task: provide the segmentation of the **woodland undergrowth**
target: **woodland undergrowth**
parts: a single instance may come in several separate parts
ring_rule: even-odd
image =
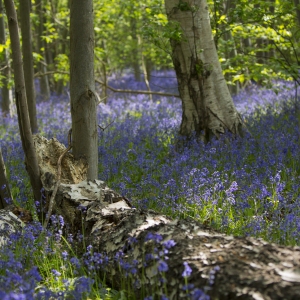
[[[294,84],[290,82],[274,81],[272,89],[265,89],[253,84],[234,97],[234,102],[244,121],[248,131],[243,138],[236,138],[228,134],[205,145],[196,139],[184,140],[178,134],[181,117],[180,99],[154,96],[152,102],[147,95],[109,94],[108,105],[100,104],[98,108],[98,122],[101,127],[111,124],[103,131],[99,129],[99,179],[106,181],[109,186],[128,198],[138,207],[154,209],[174,218],[192,218],[228,234],[259,237],[268,241],[284,245],[300,245],[300,125],[300,106]],[[84,238],[81,234],[74,236],[62,234],[67,225],[60,216],[53,216],[47,231],[36,221],[27,225],[22,233],[13,234],[6,246],[0,249],[0,299],[92,299],[132,299],[134,265],[122,265],[120,259],[120,272],[124,272],[123,290],[116,291],[106,285],[105,278],[99,278],[96,273],[107,264],[108,258],[103,254],[95,252],[89,245],[85,245],[85,255],[79,255],[75,245]],[[18,130],[17,119],[15,115],[11,118],[0,117],[0,143],[6,164],[15,204],[30,210],[37,203],[33,203],[28,179],[23,162],[24,158]],[[38,101],[37,108],[40,134],[48,138],[55,137],[66,145],[71,122],[69,102],[67,95],[53,95],[48,102]],[[175,73],[169,71],[152,73],[150,85],[153,90],[177,93]],[[110,77],[110,85],[120,89],[145,89],[143,82],[136,82],[131,75],[115,76]],[[186,297],[197,299],[209,299],[195,291]],[[186,265],[182,281],[187,283],[191,270]],[[167,268],[167,264],[159,266],[158,272],[162,277]],[[147,295],[146,300],[155,295]]]

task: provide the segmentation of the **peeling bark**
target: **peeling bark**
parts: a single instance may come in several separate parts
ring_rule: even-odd
[[[9,209],[1,209],[0,212],[0,247],[6,245],[7,241],[8,241],[11,234],[15,232],[19,232],[21,231],[23,226],[25,225],[19,217],[11,211],[12,209],[13,208]]]
[[[218,136],[226,131],[230,131],[235,135],[242,135],[242,121],[235,107],[222,72],[211,30],[207,0],[202,0],[198,1],[192,0],[183,1],[179,0],[165,0],[165,6],[169,22],[177,24],[181,31],[182,38],[178,39],[178,35],[170,39],[172,50],[172,58],[178,82],[179,90],[182,101],[183,112],[180,133],[186,136],[191,136],[194,131],[206,141],[210,139],[212,135]]]
[[[201,223],[190,220],[173,220],[169,218],[151,210],[142,210],[134,208],[127,199],[108,188],[104,182],[99,180],[89,181],[71,182],[72,176],[66,176],[65,183],[61,184],[58,190],[54,206],[54,212],[63,216],[74,234],[85,229],[85,245],[92,245],[94,252],[105,253],[111,260],[105,272],[106,279],[117,289],[121,289],[121,278],[124,274],[115,258],[122,250],[123,254],[122,260],[130,263],[137,259],[136,269],[137,273],[133,277],[136,287],[134,291],[137,299],[141,299],[144,295],[139,287],[142,282],[147,289],[147,295],[151,294],[159,295],[167,292],[169,299],[187,299],[186,292],[182,289],[185,284],[182,274],[186,262],[192,269],[192,273],[188,280],[188,284],[193,284],[195,288],[203,289],[207,287],[206,291],[212,299],[264,299],[268,300],[285,299],[298,299],[300,288],[300,247],[285,247],[271,244],[259,239],[228,236],[207,228]],[[51,161],[55,162],[65,148],[53,139],[49,141],[36,135],[35,140],[44,187],[50,193],[54,182],[50,183],[44,180],[50,175],[55,182],[55,172],[50,174],[49,154],[52,153]],[[156,247],[160,251],[163,247],[161,242],[156,244],[153,240],[144,241],[148,233],[162,235],[162,241],[174,240],[176,245],[170,249],[168,254],[165,290],[159,280],[162,276],[157,270],[158,260],[154,259],[145,265],[145,254],[154,252]],[[77,168],[73,157],[69,152],[63,160],[63,165],[76,173],[81,174],[82,170],[73,171]],[[68,174],[69,170],[65,170],[64,174]],[[48,148],[49,142],[53,148]],[[212,274],[215,278],[212,284]],[[77,164],[82,166],[82,161]]]
[[[165,294],[170,299],[201,299],[192,294],[196,288],[204,290],[213,300],[234,299],[294,300],[299,299],[300,287],[300,247],[285,247],[268,243],[260,239],[229,236],[210,229],[202,224],[191,220],[173,220],[169,218],[151,210],[142,210],[134,208],[127,199],[108,188],[103,181],[95,180],[72,183],[69,176],[60,186],[55,201],[54,209],[56,213],[62,215],[74,234],[79,230],[85,230],[85,244],[93,246],[93,252],[103,253],[108,256],[109,262],[105,269],[105,277],[115,289],[122,289],[121,283],[125,272],[119,264],[120,259],[134,265],[137,271],[135,275],[128,276],[126,280],[132,279],[133,289],[136,299],[142,299],[147,295],[155,295],[154,299],[160,299],[159,295]],[[37,137],[36,144],[41,171],[44,180],[49,169],[49,153],[53,153],[51,160],[55,161],[64,146],[53,139],[49,141],[43,138]],[[23,224],[17,216],[19,211],[0,210],[0,227],[5,227],[5,234],[22,229]],[[173,240],[176,245],[168,249],[168,259],[163,258],[147,260],[145,255],[153,253],[159,256],[164,249],[163,242]],[[189,288],[189,292],[182,290],[186,283],[182,276],[185,262],[191,267],[192,272],[188,278],[188,284],[193,284]],[[157,267],[162,259],[168,264],[168,270],[164,273],[165,283],[161,283],[162,273],[158,272]],[[70,153],[65,159],[66,168],[76,169],[76,163],[72,166],[73,157]],[[148,233],[161,236],[162,240],[146,239]],[[43,180],[45,187],[50,194],[53,184]],[[3,235],[0,239],[0,246],[6,243]],[[52,144],[52,151],[47,148],[48,143]],[[51,177],[55,182],[55,172]],[[119,255],[118,261],[114,258]],[[144,290],[140,288],[143,283]],[[104,271],[99,274],[104,276]],[[68,174],[69,170],[62,174]]]

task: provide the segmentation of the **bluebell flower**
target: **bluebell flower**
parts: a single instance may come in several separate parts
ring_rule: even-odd
[[[167,263],[163,260],[159,260],[158,263],[158,271],[161,272],[167,272],[169,268],[168,267]]]
[[[187,262],[184,262],[184,270],[182,274],[182,277],[189,277],[191,275],[192,271],[192,270]]]
[[[175,246],[176,244],[177,243],[173,240],[167,240],[169,241],[165,241],[163,244],[166,249],[169,249]]]
[[[154,241],[157,243],[159,243],[163,239],[161,235],[159,234],[149,232],[146,236],[145,239],[145,241],[153,240]]]

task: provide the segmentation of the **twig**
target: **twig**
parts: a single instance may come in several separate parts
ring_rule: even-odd
[[[109,89],[114,92],[124,93],[141,94],[145,94],[150,95],[148,94],[163,96],[168,96],[173,97],[180,98],[180,95],[176,94],[167,93],[150,91],[136,90],[129,90],[125,89],[125,90],[120,89],[116,89],[106,84],[100,80],[99,79],[95,79],[95,83],[96,82],[107,87]],[[69,75],[69,72],[63,71],[50,71],[43,73],[39,72],[34,75],[34,77],[47,76],[45,75],[56,74],[64,74]],[[102,102],[105,98],[99,101],[100,97],[98,96],[95,97],[98,98],[98,104]]]
[[[113,124],[115,120],[113,120],[113,121],[109,123],[106,127],[103,127],[99,125],[97,126],[103,131],[107,128],[112,124]]]
[[[141,94],[150,94],[163,96],[167,96],[176,97],[180,98],[180,96],[176,94],[165,93],[159,92],[148,91],[138,90],[127,90],[116,89],[108,85],[107,85],[100,80],[96,79],[95,81],[100,84],[103,85],[104,85],[109,89],[114,92],[126,93]]]
[[[68,139],[68,146],[63,152],[60,156],[57,163],[57,168],[58,166],[57,173],[57,181],[53,190],[51,197],[49,201],[49,205],[48,210],[45,221],[43,227],[46,228],[50,219],[52,212],[54,201],[58,188],[60,184],[61,176],[61,163],[64,156],[72,147],[71,142],[71,137],[72,129],[69,130]]]

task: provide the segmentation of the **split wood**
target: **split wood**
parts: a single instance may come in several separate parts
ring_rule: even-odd
[[[46,228],[50,219],[52,212],[54,201],[58,188],[60,184],[61,178],[61,163],[64,156],[72,147],[71,143],[71,139],[72,129],[70,129],[68,135],[68,146],[63,152],[60,156],[57,163],[57,181],[53,190],[49,203],[48,211],[46,217],[43,227]]]

